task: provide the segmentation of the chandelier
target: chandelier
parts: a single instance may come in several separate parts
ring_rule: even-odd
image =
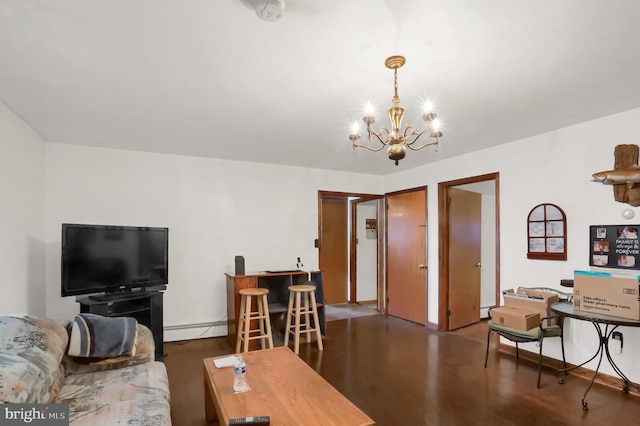
[[[370,143],[374,143],[374,137],[381,144],[379,147],[359,144],[356,142],[360,138],[357,121],[353,123],[352,132],[348,137],[352,142],[354,150],[360,147],[376,152],[386,147],[388,158],[395,162],[396,167],[401,159],[405,158],[407,148],[415,151],[420,150],[428,146],[434,146],[436,151],[440,138],[443,134],[440,128],[440,124],[431,102],[427,101],[421,119],[426,122],[426,127],[418,132],[413,125],[407,123],[404,130],[400,130],[405,111],[399,104],[397,76],[398,69],[405,64],[405,58],[401,56],[391,56],[385,60],[386,67],[394,70],[394,90],[393,105],[388,111],[388,116],[392,126],[390,131],[386,126],[381,127],[378,132],[371,129],[376,119],[373,113],[373,109],[370,104],[366,108],[363,120],[367,127],[368,139]],[[424,133],[435,139],[418,146],[413,146]]]

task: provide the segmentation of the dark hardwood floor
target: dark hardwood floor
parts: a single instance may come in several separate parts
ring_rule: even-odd
[[[574,375],[568,376],[562,386],[556,382],[554,371],[544,368],[540,388],[536,389],[537,365],[521,357],[519,362],[511,355],[491,350],[488,367],[484,368],[486,326],[484,322],[456,332],[436,332],[419,325],[384,315],[374,315],[327,322],[324,351],[318,351],[316,345],[301,345],[300,357],[379,425],[613,425],[620,426],[640,424],[640,398],[596,383],[587,396],[589,411],[582,411],[581,398],[589,382]],[[172,421],[175,426],[205,425],[202,358],[232,353],[226,337],[166,343],[164,362],[168,369],[171,394]],[[247,370],[247,380],[251,383],[251,369]]]

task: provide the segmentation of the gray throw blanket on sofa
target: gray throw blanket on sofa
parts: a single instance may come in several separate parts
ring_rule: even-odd
[[[78,357],[105,358],[123,356],[132,356],[135,342],[137,320],[129,317],[105,317],[93,314],[83,313],[76,316],[72,325],[71,335],[69,345],[68,355]]]

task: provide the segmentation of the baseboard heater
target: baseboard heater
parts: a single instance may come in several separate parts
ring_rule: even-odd
[[[227,326],[227,320],[223,321],[219,321],[207,322],[188,324],[178,325],[165,326],[164,329],[166,331],[170,331],[183,330],[197,328],[205,328],[223,326]]]
[[[494,306],[487,306],[483,307],[480,307],[480,319],[490,318],[489,311],[489,309],[493,307]]]

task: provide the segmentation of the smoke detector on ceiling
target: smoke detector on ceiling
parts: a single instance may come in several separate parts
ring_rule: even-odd
[[[285,0],[241,0],[243,4],[255,10],[256,14],[260,19],[271,22],[279,20],[283,15],[285,7]]]

